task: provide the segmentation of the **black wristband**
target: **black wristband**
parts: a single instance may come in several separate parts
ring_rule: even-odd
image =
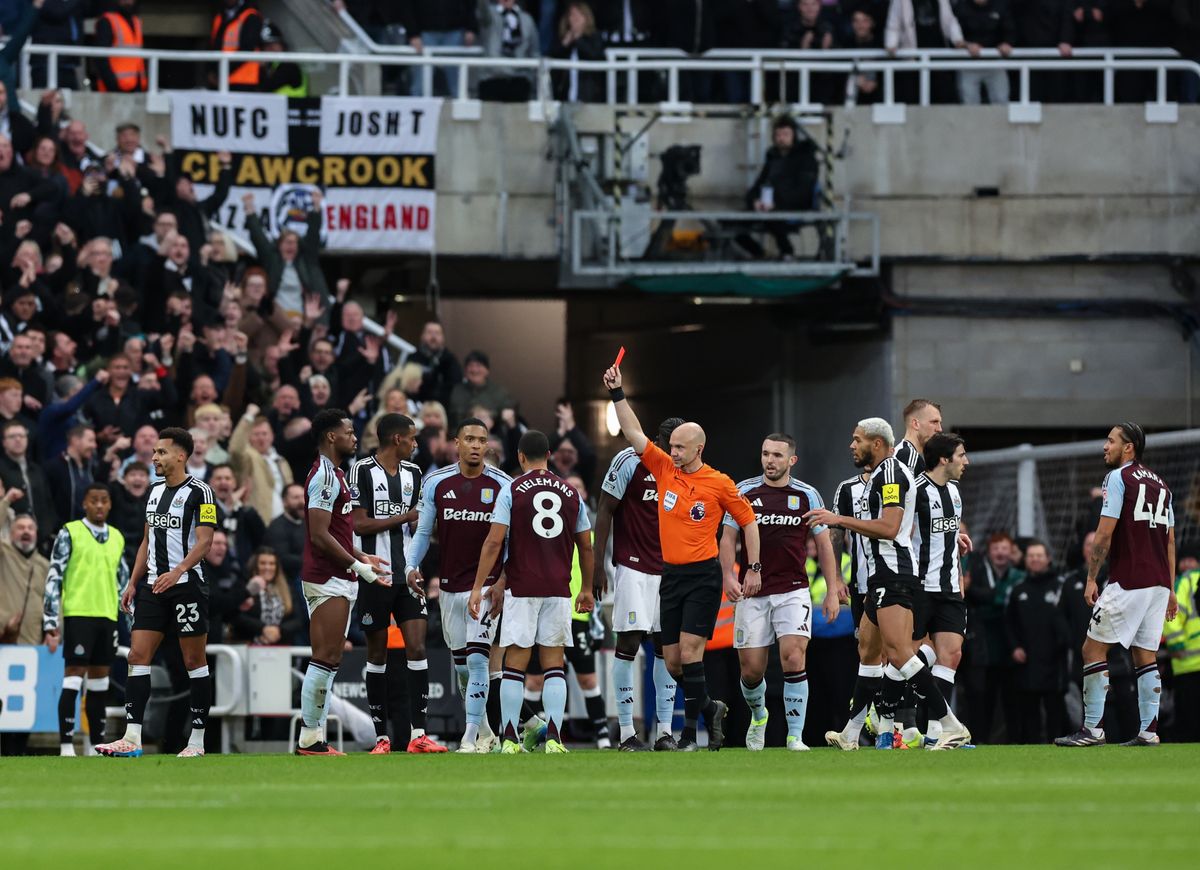
[[[621,387],[611,388],[609,392],[611,400],[615,403],[625,399],[625,395]]]

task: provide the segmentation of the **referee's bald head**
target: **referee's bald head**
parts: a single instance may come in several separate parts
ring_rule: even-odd
[[[696,422],[683,422],[671,434],[669,442],[669,451],[672,459],[677,467],[689,471],[698,467],[701,462],[701,455],[706,442],[706,437],[704,431]]]

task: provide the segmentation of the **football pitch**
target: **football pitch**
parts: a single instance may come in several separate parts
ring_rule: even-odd
[[[1088,867],[1189,866],[1194,854],[1191,831],[1200,815],[1200,746],[1172,745],[1152,749],[1001,747],[939,753],[814,750],[808,753],[727,751],[689,755],[582,751],[566,756],[354,756],[340,759],[257,756],[122,759],[45,757],[0,759],[0,855],[6,868],[162,866],[357,868],[361,866],[503,868],[725,867],[740,870],[774,867]]]

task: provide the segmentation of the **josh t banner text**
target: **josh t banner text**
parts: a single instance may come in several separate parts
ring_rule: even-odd
[[[193,179],[199,200],[212,195],[220,170],[219,151],[233,154],[233,185],[216,215],[221,225],[244,235],[244,194],[251,193],[268,234],[274,236],[284,227],[303,232],[314,189],[323,191],[323,236],[327,250],[426,251],[433,249],[436,200],[435,167],[440,99],[331,97],[291,99],[278,95],[188,91],[172,93],[172,140],[181,173]]]

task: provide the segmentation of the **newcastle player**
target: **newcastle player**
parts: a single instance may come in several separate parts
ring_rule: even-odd
[[[908,467],[914,478],[925,470],[923,452],[925,445],[931,436],[942,431],[941,406],[927,399],[918,398],[911,401],[905,408],[903,412],[905,435],[894,451],[896,458]]]
[[[841,731],[829,731],[825,733],[826,744],[848,751],[857,750],[860,734],[883,681],[882,646],[877,628],[865,615],[865,602],[869,572],[866,556],[869,540],[839,527],[829,530],[836,551],[846,552],[851,558],[850,598],[858,645],[859,667],[850,705],[850,717]],[[833,508],[837,515],[869,519],[869,505],[866,494],[870,474],[862,472],[841,482],[835,492]]]
[[[1106,656],[1111,645],[1118,644],[1130,649],[1136,670],[1140,721],[1139,733],[1122,746],[1152,746],[1161,742],[1157,732],[1161,680],[1155,660],[1166,620],[1174,618],[1179,608],[1173,586],[1175,574],[1175,543],[1173,495],[1160,476],[1141,463],[1146,438],[1140,425],[1128,421],[1112,428],[1104,444],[1104,462],[1110,470],[1105,480],[1103,504],[1090,558],[1084,599],[1093,610],[1082,652],[1084,681],[1084,722],[1078,733],[1056,739],[1057,746],[1092,746],[1104,744],[1103,715],[1109,680]],[[1101,595],[1097,591],[1097,578],[1106,559],[1109,563],[1109,581]]]
[[[193,439],[185,429],[168,428],[161,431],[153,452],[154,471],[162,478],[148,493],[144,534],[128,584],[121,598],[122,610],[133,615],[126,687],[126,732],[120,740],[94,747],[100,754],[112,757],[142,756],[142,722],[151,691],[149,666],[166,633],[177,638],[188,673],[192,728],[188,744],[178,757],[204,756],[204,735],[212,694],[206,655],[209,597],[203,562],[217,524],[217,511],[211,488],[186,473],[185,467],[193,450]]]
[[[762,475],[740,482],[737,487],[757,515],[762,565],[761,579],[749,577],[745,566],[735,576],[734,563],[739,526],[728,514],[725,518],[720,550],[726,597],[736,603],[734,647],[738,650],[742,693],[751,711],[751,723],[745,740],[748,750],[763,750],[768,719],[765,675],[770,648],[778,639],[783,675],[783,696],[787,727],[786,749],[794,751],[808,750],[802,739],[808,699],[808,687],[805,659],[812,628],[812,603],[806,566],[809,529],[803,518],[808,511],[824,507],[817,490],[790,475],[796,461],[795,440],[787,434],[767,434],[760,451]],[[836,620],[844,590],[827,529],[817,525],[810,533],[816,536],[818,561],[829,585],[824,601],[824,617],[829,621]]]
[[[920,584],[916,576],[917,564],[911,538],[915,514],[915,483],[907,467],[892,455],[894,441],[891,426],[880,417],[861,420],[853,433],[851,449],[855,464],[872,472],[867,495],[870,519],[844,517],[824,509],[812,510],[806,517],[811,527],[838,526],[869,539],[867,617],[879,628],[885,657],[884,684],[876,707],[881,716],[877,749],[893,749],[893,722],[905,681],[911,681],[916,693],[927,702],[932,716],[940,721],[943,730],[934,748],[947,750],[969,742],[969,732],[947,708],[923,660],[912,650],[912,605],[914,593]]]
[[[655,655],[653,668],[657,727],[654,750],[671,751],[677,748],[672,732],[676,686],[662,655],[659,589],[662,570],[662,553],[659,538],[657,483],[655,477],[632,448],[625,448],[614,457],[604,480],[596,520],[596,547],[601,556],[595,559],[593,590],[596,601],[603,599],[608,579],[603,557],[611,528],[614,575],[613,625],[617,640],[612,673],[620,729],[619,750],[636,751],[647,749],[634,730],[633,674],[636,655],[647,633],[652,633]],[[669,437],[684,420],[671,417],[660,424],[655,442],[660,449],[669,449]]]
[[[367,661],[365,677],[368,705],[378,738],[372,754],[388,754],[392,749],[387,724],[387,633],[393,617],[403,636],[407,663],[408,708],[411,731],[408,753],[435,753],[447,751],[426,734],[429,678],[426,655],[427,611],[424,599],[411,589],[397,585],[386,586],[360,581],[357,605],[358,622],[367,640]],[[409,460],[415,446],[416,425],[409,417],[398,414],[385,414],[377,423],[378,450],[374,456],[361,460],[352,467],[350,478],[356,546],[363,552],[400,568],[411,525],[416,519],[415,505],[421,488],[421,470]]]
[[[961,658],[966,629],[967,613],[961,585],[960,542],[963,504],[958,482],[969,463],[962,437],[937,432],[926,443],[924,451],[925,474],[916,479],[916,520],[913,532],[913,543],[918,559],[918,576],[924,587],[914,596],[914,639],[919,641],[928,635],[933,645],[921,649],[937,686],[947,704],[952,700],[956,670]],[[930,720],[925,736],[926,746],[935,744],[941,727],[939,722]]]

